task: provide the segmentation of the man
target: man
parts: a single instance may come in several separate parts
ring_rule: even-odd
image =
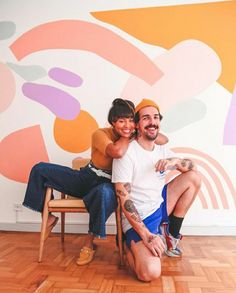
[[[157,104],[151,100],[145,99],[135,107],[135,116],[137,131],[137,139],[131,142],[126,153],[121,159],[113,159],[112,180],[115,184],[116,194],[120,198],[123,214],[122,225],[126,240],[126,252],[128,264],[131,270],[136,274],[137,278],[143,281],[150,281],[158,278],[161,273],[161,266],[160,259],[164,251],[170,256],[180,256],[181,252],[177,247],[180,237],[179,232],[185,215],[192,204],[200,187],[200,178],[197,172],[195,164],[191,160],[178,158],[176,154],[167,149],[166,145],[155,145],[154,142],[158,135],[160,127],[160,122],[162,118]],[[176,169],[181,173],[165,186],[165,175],[167,169]],[[161,225],[164,222],[169,222],[169,226]]]

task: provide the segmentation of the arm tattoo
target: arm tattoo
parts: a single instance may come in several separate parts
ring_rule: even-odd
[[[125,193],[121,190],[120,189],[116,189],[116,194],[119,196],[125,197],[126,195],[126,193]]]
[[[129,194],[131,191],[131,187],[130,183],[126,183],[125,182],[124,187]]]
[[[181,162],[181,166],[184,167],[186,167],[186,159],[183,159]]]
[[[117,196],[121,196],[124,197],[128,195],[123,191],[119,189],[116,189],[116,192]],[[125,189],[129,194],[131,191],[131,187],[130,183],[126,183],[123,185]]]
[[[194,166],[193,165],[192,161],[189,159],[184,159],[181,161],[181,165],[184,169],[186,167],[189,169],[187,170],[192,170]]]
[[[142,220],[132,200],[129,199],[125,201],[124,206],[125,210],[132,214],[131,217],[131,218],[137,222],[141,223],[142,221]]]
[[[158,236],[156,235],[151,235],[148,240],[148,243],[151,243],[153,239],[154,239]]]
[[[189,161],[188,169],[191,170],[194,168],[193,162],[190,160]]]
[[[130,213],[134,213],[136,210],[136,209],[132,200],[129,199],[125,201],[124,206],[126,210]]]

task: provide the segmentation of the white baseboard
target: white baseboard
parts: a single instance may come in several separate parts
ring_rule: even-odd
[[[236,236],[236,228],[232,226],[183,226],[180,232],[184,235],[209,236]],[[0,231],[11,231],[32,232],[39,232],[41,228],[41,222],[19,222],[15,223],[0,223]],[[66,223],[65,228],[67,233],[87,233],[88,229],[88,223],[82,222],[69,222],[71,223]],[[111,222],[106,224],[106,230],[107,234],[116,234],[116,224]],[[60,224],[59,222],[55,228],[54,228],[53,232],[60,232]]]

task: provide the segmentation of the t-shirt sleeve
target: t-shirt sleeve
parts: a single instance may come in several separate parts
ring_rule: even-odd
[[[126,183],[126,182],[130,183],[132,182],[133,168],[133,164],[131,159],[129,155],[126,153],[122,158],[118,159],[113,159],[112,170],[112,182],[115,183],[119,182]]]
[[[92,146],[104,155],[106,155],[106,148],[110,143],[114,143],[113,142],[108,136],[105,132],[100,129],[99,129],[95,131],[92,136]]]

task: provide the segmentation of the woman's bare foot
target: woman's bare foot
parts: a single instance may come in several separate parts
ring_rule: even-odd
[[[45,235],[45,241],[48,238],[52,230],[56,225],[59,219],[59,218],[51,214],[49,214],[47,224]]]
[[[47,223],[47,227],[49,227],[53,224],[57,217],[52,214],[49,214]]]

